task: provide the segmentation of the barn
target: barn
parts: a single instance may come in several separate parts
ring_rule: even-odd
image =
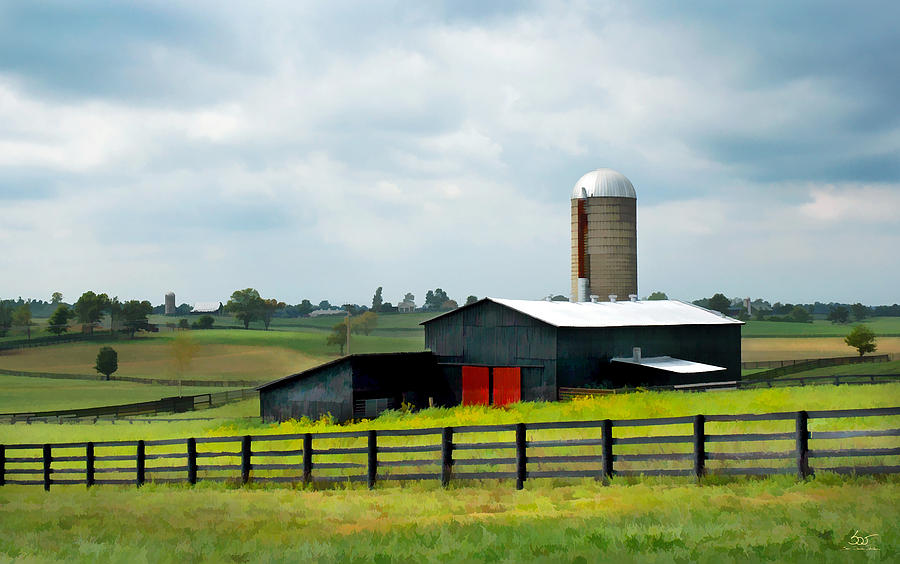
[[[740,379],[740,322],[697,306],[674,300],[644,301],[574,302],[533,301],[486,298],[424,322],[426,346],[434,355],[441,381],[450,389],[453,404],[480,403],[499,404],[517,401],[557,400],[559,387],[615,387],[643,385],[675,385]]]
[[[260,400],[260,415],[265,420],[278,420],[299,419],[304,416],[315,419],[330,412],[338,421],[375,417],[384,410],[400,408],[404,401],[419,407],[426,406],[431,402],[442,405],[452,400],[452,396],[439,379],[434,357],[430,352],[406,353],[353,354],[257,387]]]

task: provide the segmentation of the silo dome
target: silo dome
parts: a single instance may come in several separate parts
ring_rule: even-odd
[[[636,199],[636,192],[630,180],[622,174],[612,169],[606,168],[600,168],[583,175],[576,184],[573,190],[572,199],[596,197],[620,197]]]

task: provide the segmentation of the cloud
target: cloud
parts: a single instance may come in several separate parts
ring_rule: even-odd
[[[837,257],[858,269],[895,248],[900,228],[892,221],[900,192],[900,118],[894,109],[900,85],[899,40],[890,23],[894,4],[876,14],[835,4],[758,6],[748,10],[711,4],[674,9],[652,3],[505,3],[502,7],[456,2],[412,6],[405,3],[135,5],[116,8],[91,3],[0,7],[0,240],[9,251],[0,255],[0,294],[43,295],[62,287],[71,296],[91,287],[125,295],[153,296],[174,287],[180,296],[220,300],[237,287],[255,286],[288,301],[317,297],[364,302],[378,284],[399,295],[440,285],[452,293],[532,298],[568,291],[568,194],[578,176],[601,165],[621,170],[634,182],[639,196],[641,281],[691,299],[717,291],[830,299],[897,301],[883,274],[861,285],[851,271],[824,267]],[[870,244],[854,248],[848,241],[862,230]],[[66,276],[40,276],[46,263]]]

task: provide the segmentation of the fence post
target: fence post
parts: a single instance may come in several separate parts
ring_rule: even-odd
[[[515,430],[516,434],[516,489],[521,491],[524,487],[524,482],[526,478],[527,465],[526,446],[526,427],[524,423],[518,423]]]
[[[612,477],[614,470],[613,466],[612,433],[612,420],[606,419],[601,422],[601,459],[602,471],[604,483],[608,483],[608,479]]]
[[[798,479],[805,479],[812,474],[809,467],[808,456],[808,441],[809,437],[808,426],[808,415],[806,411],[798,411],[796,414],[796,453],[797,461]]]
[[[452,472],[453,458],[452,452],[453,448],[453,427],[446,427],[442,429],[441,444],[441,454],[442,460],[441,479],[442,487],[447,487],[451,479]]]
[[[369,489],[373,489],[375,484],[377,472],[377,435],[375,430],[370,430],[368,433],[368,485]]]
[[[251,467],[251,458],[252,454],[251,447],[251,435],[247,435],[242,438],[241,451],[241,484],[247,484],[249,480]]]
[[[145,483],[145,444],[144,440],[137,440],[136,461],[136,485],[139,487]]]
[[[197,463],[196,438],[187,438],[188,472],[188,482],[193,485],[196,484],[197,478]]]
[[[6,485],[5,484],[5,446],[0,443],[0,486]]]
[[[304,484],[308,484],[311,482],[312,462],[312,433],[305,433],[303,439],[303,447],[302,451],[303,461],[303,480]]]
[[[49,491],[51,482],[51,471],[52,453],[50,444],[43,444],[43,486],[45,491]]]
[[[706,457],[705,448],[705,419],[704,415],[695,415],[693,422],[693,439],[694,451],[693,455],[694,471],[696,477],[698,481],[702,478],[705,473],[705,461]]]
[[[94,442],[86,442],[85,461],[86,465],[85,470],[86,486],[90,487],[94,485],[95,477],[95,469],[94,446]]]

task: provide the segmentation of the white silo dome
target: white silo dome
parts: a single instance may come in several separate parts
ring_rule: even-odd
[[[583,175],[575,185],[572,195],[572,199],[576,199],[588,197],[623,197],[636,199],[636,192],[630,180],[622,174],[612,169],[606,168],[600,168]]]

